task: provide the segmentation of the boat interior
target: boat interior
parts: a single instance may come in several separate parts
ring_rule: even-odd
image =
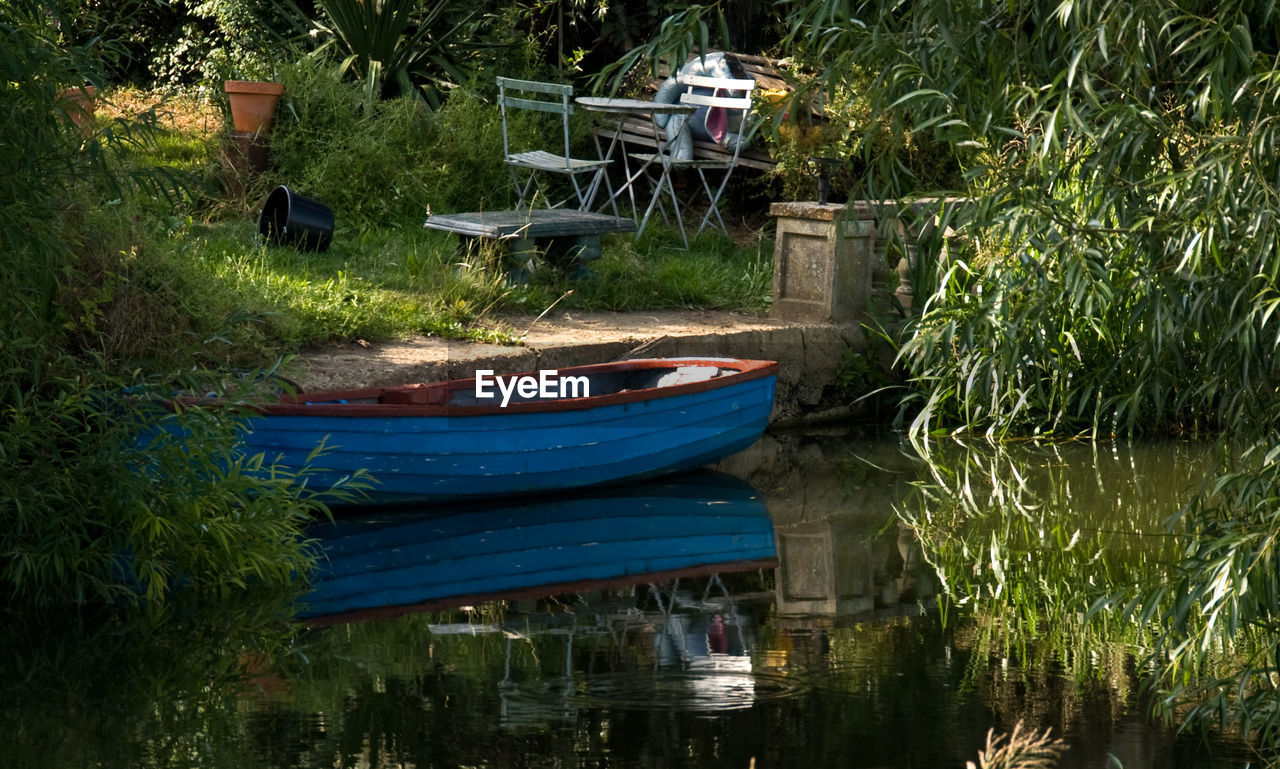
[[[566,374],[549,377],[547,383],[551,397],[544,397],[539,391],[531,396],[520,394],[518,388],[511,391],[507,403],[525,403],[576,397],[600,396],[640,390],[656,389],[706,381],[737,372],[736,369],[704,364],[693,364],[575,373],[566,370]],[[473,379],[453,382],[413,385],[384,389],[376,401],[381,404],[442,405],[492,405],[495,398],[477,398]],[[512,376],[542,384],[535,375],[494,376],[486,388],[500,400],[503,396],[497,382],[500,378],[510,389]]]

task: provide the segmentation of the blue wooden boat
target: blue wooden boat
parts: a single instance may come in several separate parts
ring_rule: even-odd
[[[295,395],[255,409],[246,420],[242,449],[250,455],[262,454],[266,463],[294,470],[310,467],[310,484],[327,489],[362,470],[375,480],[371,502],[397,502],[438,498],[475,498],[521,495],[586,487],[662,475],[703,466],[749,446],[763,432],[773,407],[777,368],[775,362],[708,358],[670,358],[627,361],[501,377],[479,372],[476,378],[438,383]]]
[[[433,610],[494,600],[593,590],[678,577],[777,567],[773,526],[760,496],[747,482],[719,472],[701,471],[640,484],[587,491],[565,497],[498,507],[467,504],[446,510],[376,507],[361,515],[316,523],[307,530],[324,552],[300,616],[321,624]]]

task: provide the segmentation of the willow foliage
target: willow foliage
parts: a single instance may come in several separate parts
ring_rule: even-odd
[[[1167,707],[1202,725],[1234,728],[1272,749],[1280,745],[1276,597],[1280,592],[1277,561],[1280,418],[1275,350],[1280,341],[1280,155],[1280,17],[1273,3],[1087,0],[1058,2],[851,2],[814,0],[790,6],[791,41],[825,63],[828,84],[859,68],[879,73],[870,93],[874,112],[895,129],[945,142],[965,173],[962,189],[932,191],[964,197],[969,201],[948,223],[959,230],[962,249],[918,251],[929,297],[905,334],[900,356],[915,378],[922,404],[913,426],[916,435],[979,429],[995,435],[1202,431],[1225,435],[1219,466],[1174,523],[1185,545],[1175,572],[1128,606],[1144,620],[1164,619],[1156,646],[1157,682]],[[870,130],[862,143],[872,197],[902,197],[926,192],[894,151],[871,154]]]
[[[939,261],[935,288],[901,355],[928,395],[916,429],[961,425],[994,430],[1125,433],[1149,429],[1225,428],[1273,411],[1274,347],[1280,338],[1276,282],[1280,270],[1277,131],[1280,91],[1276,9],[1270,3],[1066,2],[893,3],[856,5],[818,0],[792,15],[792,39],[826,54],[828,78],[879,61],[873,109],[904,130],[946,141],[964,169],[966,188],[946,191],[971,200],[956,221],[969,249]],[[921,192],[897,157],[873,158],[868,187],[884,198]]]

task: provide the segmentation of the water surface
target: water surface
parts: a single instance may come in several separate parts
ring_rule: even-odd
[[[155,638],[91,664],[130,666],[98,676],[117,685],[74,687],[91,669],[39,679],[34,691],[11,679],[5,690],[27,692],[13,731],[18,765],[310,767],[749,767],[959,767],[976,758],[990,728],[1049,727],[1070,745],[1061,767],[1190,767],[1242,766],[1242,758],[1221,746],[1208,751],[1147,718],[1137,695],[1141,672],[1129,630],[1083,640],[1073,629],[1077,581],[1119,581],[1166,558],[1160,520],[1176,509],[1204,468],[1203,448],[1190,444],[1027,446],[994,455],[986,448],[946,447],[931,470],[895,437],[772,435],[718,469],[734,477],[700,475],[558,502],[537,499],[452,517],[441,509],[388,511],[315,528],[316,536],[343,543],[321,574],[285,670],[266,669],[245,688],[219,684],[221,666],[244,663],[243,651]],[[385,603],[331,617],[324,601],[339,591],[339,562],[354,575],[386,574]],[[548,565],[591,564],[591,574],[559,570],[544,589],[527,572]],[[448,566],[433,573],[397,572],[386,564],[444,561]],[[47,649],[25,652],[36,666],[56,666]],[[946,588],[976,596],[958,603],[943,598]],[[1023,613],[1001,609],[1016,589]],[[465,587],[457,598],[442,593],[451,578]],[[354,532],[371,551],[352,557]],[[930,496],[915,491],[920,481],[932,482]],[[968,495],[968,514],[951,498]]]

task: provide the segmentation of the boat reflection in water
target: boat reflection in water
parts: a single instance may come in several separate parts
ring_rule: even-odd
[[[507,600],[511,615],[485,610],[483,620],[427,625],[437,644],[451,636],[505,637],[504,674],[498,683],[502,728],[517,729],[572,722],[580,708],[604,705],[643,709],[679,703],[681,711],[745,709],[775,688],[752,671],[753,618],[740,616],[726,576],[777,567],[774,529],[762,498],[750,484],[725,473],[702,471],[656,482],[504,507],[463,507],[446,510],[381,510],[312,527],[325,553],[303,616],[316,626]],[[632,664],[584,672],[574,646],[580,656],[626,653]],[[572,594],[573,611],[526,612],[538,598]],[[530,676],[526,657],[537,647],[538,670]]]
[[[324,553],[301,616],[315,625],[447,608],[492,600],[542,596],[735,570],[771,568],[777,565],[773,527],[762,499],[748,483],[727,474],[705,471],[660,481],[514,505],[380,510],[313,526],[307,533],[317,539]]]
[[[936,539],[921,540],[896,517],[925,470],[895,442],[779,435],[770,435],[720,468],[750,482],[705,475],[497,509],[379,511],[374,518],[318,526],[330,556],[310,606],[314,625],[365,616],[408,614],[392,622],[358,622],[306,635],[309,658],[322,660],[286,694],[259,704],[246,734],[274,734],[259,750],[272,766],[324,767],[595,766],[606,768],[724,766],[892,768],[965,766],[987,742],[989,729],[1052,728],[1072,746],[1058,766],[1070,769],[1111,765],[1113,755],[1127,767],[1239,767],[1245,761],[1190,758],[1170,729],[1149,722],[1138,700],[1138,659],[1115,645],[1053,647],[1048,641],[1014,649],[1002,643],[1003,614],[947,604]],[[1140,480],[1178,478],[1165,463],[1143,468],[1140,455],[1117,454],[1114,463],[1083,445],[1083,456],[1058,447],[1010,467],[1009,475],[1044,497],[1044,514],[1109,531],[1155,502]],[[945,513],[946,495],[917,500]],[[996,509],[993,532],[1006,525]],[[967,471],[942,478],[980,477]]]

